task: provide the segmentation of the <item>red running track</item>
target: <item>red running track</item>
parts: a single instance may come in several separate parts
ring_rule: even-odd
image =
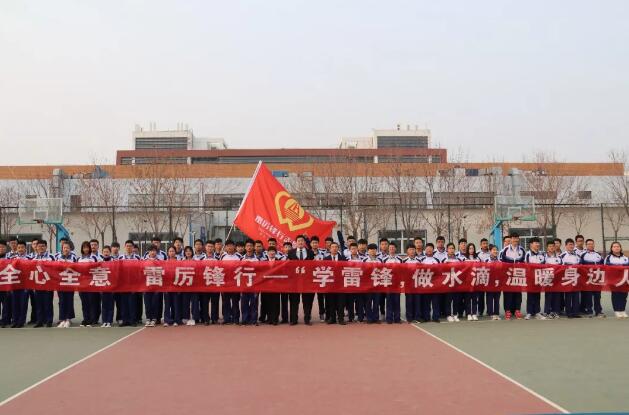
[[[430,336],[408,325],[365,325],[329,326],[316,323],[314,326],[204,327],[150,328],[138,333],[47,381],[0,407],[0,414],[94,415],[145,414],[155,415],[200,414],[355,414],[474,414],[557,413],[555,408]]]

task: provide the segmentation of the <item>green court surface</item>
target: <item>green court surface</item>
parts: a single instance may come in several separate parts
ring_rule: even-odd
[[[551,320],[489,321],[449,323],[445,322],[407,325],[408,329],[416,331],[418,336],[426,335],[423,331],[430,333],[484,363],[495,370],[571,412],[629,411],[629,320],[619,320],[610,316],[609,294],[605,295],[604,311],[609,315],[606,319],[593,318]],[[75,327],[68,329],[48,328],[0,329],[0,353],[3,357],[0,372],[0,402],[33,385],[76,362],[133,333],[140,328],[80,328],[76,326],[80,320],[80,304],[76,295],[76,312]],[[452,382],[451,387],[456,388],[456,379],[434,379],[438,382]],[[419,360],[422,355],[422,350],[413,350]],[[381,330],[386,337],[386,326],[371,329]],[[211,328],[197,327],[197,331]]]

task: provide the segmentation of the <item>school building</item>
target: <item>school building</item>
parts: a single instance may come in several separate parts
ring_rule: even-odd
[[[519,206],[498,206],[513,216],[502,224],[503,229],[517,229],[526,239],[534,236],[567,238],[580,233],[595,240],[599,248],[616,238],[629,238],[629,224],[626,207],[619,203],[613,184],[628,180],[622,163],[561,163],[544,161],[525,163],[466,163],[449,160],[447,149],[432,147],[431,130],[401,125],[391,130],[373,130],[370,136],[341,138],[338,148],[270,149],[231,149],[222,138],[199,138],[184,124],[171,131],[136,128],[132,135],[132,150],[117,150],[115,165],[0,166],[0,232],[1,236],[17,235],[23,238],[43,237],[52,241],[56,227],[45,224],[24,224],[19,219],[18,205],[26,199],[59,198],[63,200],[63,224],[75,242],[96,238],[106,243],[131,239],[143,246],[156,234],[166,242],[179,235],[186,241],[226,236],[258,161],[262,159],[302,205],[320,217],[337,222],[344,234],[372,239],[387,237],[401,244],[418,234],[432,241],[440,234],[453,241],[463,237],[474,242],[488,236],[495,223],[495,200],[497,195],[520,195]],[[532,196],[535,200],[536,221],[529,220],[533,209],[526,203]]]

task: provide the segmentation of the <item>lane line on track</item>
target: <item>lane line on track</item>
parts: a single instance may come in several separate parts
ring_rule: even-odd
[[[458,352],[494,373],[524,390],[530,394],[563,413],[569,414],[570,412],[556,403],[529,388],[512,378],[489,365],[452,344],[432,333],[422,328],[415,324],[411,324],[412,327],[428,335],[454,350]]]
[[[31,390],[53,378],[61,374],[85,361],[106,350],[118,344],[132,336],[142,331],[146,328],[142,327],[142,328],[132,332],[127,335],[120,338],[113,342],[78,360],[59,370],[28,387],[0,402],[0,407],[8,403]]]

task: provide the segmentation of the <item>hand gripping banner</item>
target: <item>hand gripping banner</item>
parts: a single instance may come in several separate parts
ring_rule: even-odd
[[[126,260],[90,263],[76,263],[15,259],[0,261],[0,291],[27,289],[53,291],[116,292],[334,292],[361,293],[377,292],[398,293],[492,292],[500,291],[521,292],[629,291],[629,267],[588,265],[575,266],[466,262],[451,264],[424,265],[420,264],[380,264],[356,262],[316,261],[289,261],[259,262],[237,261],[188,261]]]
[[[317,236],[322,240],[330,235],[337,222],[320,220],[308,212],[292,197],[264,164],[260,162],[254,174],[249,188],[235,217],[234,224],[250,238],[262,240],[266,247],[268,238],[276,238],[280,244],[284,242],[293,242],[298,235],[302,234],[308,237]]]

